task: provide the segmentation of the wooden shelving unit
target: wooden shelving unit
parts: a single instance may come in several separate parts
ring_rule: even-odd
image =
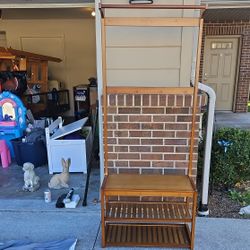
[[[191,177],[192,171],[196,110],[196,108],[192,108],[192,126],[190,140],[190,145],[188,175],[162,175],[150,174],[146,175],[124,174],[108,174],[108,118],[107,95],[111,93],[143,93],[147,94],[149,90],[146,88],[139,88],[107,87],[106,64],[106,26],[129,26],[174,27],[199,27],[199,33],[195,81],[194,87],[186,88],[155,88],[157,93],[171,94],[190,93],[193,95],[193,107],[197,107],[198,75],[199,70],[200,52],[203,23],[203,18],[132,18],[105,17],[105,8],[125,8],[130,9],[134,8],[151,9],[197,9],[204,10],[205,6],[175,5],[122,5],[100,4],[100,8],[102,19],[102,42],[103,64],[103,91],[104,133],[104,149],[105,175],[101,190],[102,234],[102,247],[111,246],[141,246],[145,247],[152,246],[194,248],[195,224],[197,197],[196,187]],[[158,201],[147,201],[154,197],[160,197]],[[131,197],[136,199],[131,201]]]

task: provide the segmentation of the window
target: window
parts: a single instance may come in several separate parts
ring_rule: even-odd
[[[232,49],[233,47],[233,46],[232,42],[212,42],[211,45],[211,49]]]

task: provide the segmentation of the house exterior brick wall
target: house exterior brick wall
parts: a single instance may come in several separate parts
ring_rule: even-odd
[[[190,141],[192,114],[192,105],[193,99],[192,95],[176,95],[154,94],[108,94],[108,159],[109,173],[113,173],[117,174],[122,173],[153,174],[187,174],[189,158]],[[200,108],[198,108],[196,119],[195,144],[195,152],[193,162],[193,177],[196,177],[197,152],[200,118]],[[202,98],[198,95],[198,107],[201,107],[201,102]]]
[[[241,35],[241,47],[239,52],[240,54],[239,70],[238,79],[238,83],[236,87],[236,95],[234,107],[234,112],[247,112],[247,106],[249,95],[250,73],[250,22],[226,22],[222,23],[205,23],[204,28],[203,34],[202,51],[201,56],[200,79],[201,81],[203,73],[204,51],[205,36],[220,36]]]

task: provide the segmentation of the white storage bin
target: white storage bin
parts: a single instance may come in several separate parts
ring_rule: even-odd
[[[79,130],[83,127],[86,122],[88,118],[84,118],[78,121],[72,123],[62,127],[62,118],[60,117],[50,125],[50,126],[46,128],[46,138],[48,159],[49,171],[50,174],[62,172],[62,168],[61,161],[62,158],[66,159],[71,158],[71,164],[69,170],[71,172],[80,172],[87,173],[87,166],[90,159],[91,152],[92,148],[92,132],[91,127],[84,127],[89,131],[86,139],[63,139],[63,137]]]

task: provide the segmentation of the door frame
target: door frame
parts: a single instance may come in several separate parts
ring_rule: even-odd
[[[204,41],[203,59],[202,74],[202,83],[203,81],[204,72],[205,60],[205,51],[207,40],[208,39],[224,39],[237,38],[238,42],[237,54],[236,61],[236,68],[235,75],[234,88],[233,101],[232,108],[232,112],[235,112],[236,108],[236,103],[237,93],[239,81],[240,62],[241,55],[242,39],[242,35],[207,35],[209,36],[205,36]]]

